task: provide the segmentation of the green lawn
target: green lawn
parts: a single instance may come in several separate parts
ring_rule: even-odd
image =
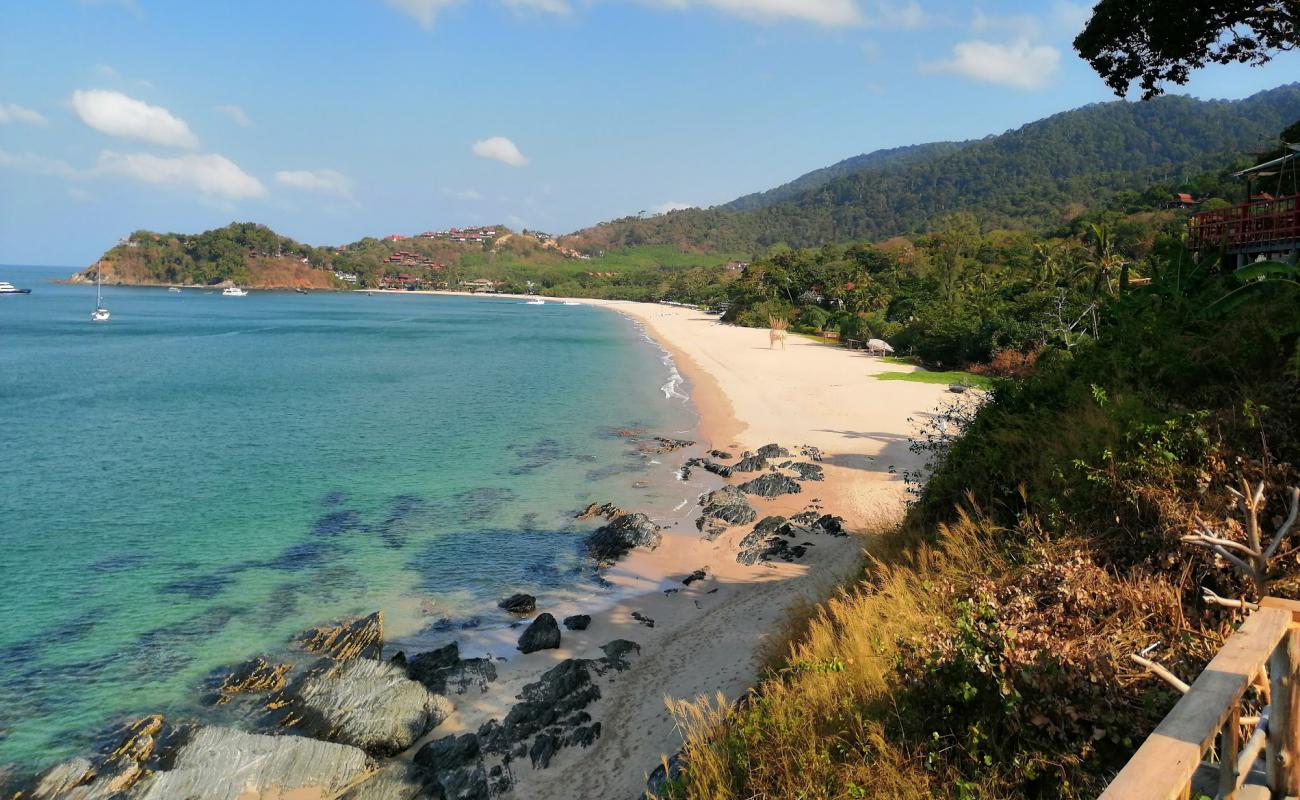
[[[876,376],[879,380],[894,381],[905,381],[935,384],[959,384],[985,390],[989,390],[992,386],[992,380],[987,377],[960,371],[948,371],[938,372],[919,370],[914,372],[892,372],[882,373]]]

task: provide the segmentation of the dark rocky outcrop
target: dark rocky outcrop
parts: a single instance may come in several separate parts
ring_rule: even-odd
[[[733,468],[719,463],[707,458],[696,457],[687,460],[682,468],[682,476],[683,480],[689,480],[692,470],[697,467],[724,478],[728,478],[732,476],[734,471]]]
[[[592,721],[585,708],[602,696],[592,677],[628,668],[628,656],[640,650],[638,644],[624,640],[617,640],[604,646],[605,657],[598,659],[568,659],[550,669],[536,682],[525,686],[520,695],[521,702],[514,706],[503,721],[493,720],[481,726],[477,734],[478,744],[484,752],[496,754],[507,761],[527,755],[535,767],[545,768],[556,751],[567,746],[587,746],[600,736],[600,723]]]
[[[580,631],[585,630],[589,627],[591,620],[590,615],[580,614],[567,617],[563,620],[563,624],[566,629],[573,631]]]
[[[621,509],[609,502],[599,505],[595,503],[591,503],[587,508],[575,515],[575,519],[582,520],[592,519],[598,516],[610,520],[623,513]]]
[[[797,479],[804,481],[824,481],[824,469],[820,465],[800,462],[786,462],[781,465],[782,468],[789,469],[797,473]]]
[[[421,683],[431,692],[442,695],[458,694],[463,696],[472,686],[485,693],[488,689],[488,684],[497,678],[497,669],[490,658],[474,658],[464,659],[460,657],[458,644],[454,642],[441,648],[416,655],[407,660],[405,668],[408,677]]]
[[[721,460],[731,460],[734,456],[729,452],[716,449],[710,451],[709,455],[714,458]]]
[[[820,534],[835,536],[845,536],[842,518],[809,510],[794,515],[788,520],[779,516],[764,517],[739,543],[739,550],[736,558],[739,563],[751,566],[761,562],[780,560],[793,561],[803,557],[812,543],[806,541],[796,544],[792,541],[795,537]]]
[[[240,694],[258,694],[281,690],[285,686],[286,676],[293,666],[287,663],[272,664],[262,657],[257,657],[237,666],[223,677],[216,688],[217,704],[225,704],[234,696]]]
[[[396,664],[357,658],[343,663],[323,662],[284,692],[283,719],[296,729],[316,738],[357,747],[375,756],[392,756],[408,747],[447,717],[453,709],[445,697],[432,693],[419,682],[409,679],[405,670]]]
[[[757,514],[739,488],[734,486],[725,486],[708,494],[701,502],[703,508],[701,516],[696,521],[697,529],[704,530],[705,524],[711,519],[720,520],[731,525],[746,524],[754,520]]]
[[[825,514],[821,516],[810,526],[814,531],[834,536],[846,536],[847,533],[844,528],[844,518],[829,514]]]
[[[792,478],[778,473],[769,473],[739,485],[739,489],[746,493],[769,498],[785,494],[798,493],[802,491],[799,483]]]
[[[201,727],[177,748],[169,766],[141,781],[130,794],[131,800],[178,800],[182,798],[201,798],[205,800],[237,800],[241,798],[271,796],[272,790],[284,796],[295,790],[312,790],[327,798],[337,795],[373,770],[373,761],[361,750],[355,747],[298,736],[267,736],[219,727]]]
[[[707,578],[707,572],[703,569],[697,569],[681,581],[684,585],[689,586],[695,582],[703,580]]]
[[[815,462],[821,462],[823,459],[823,452],[818,448],[813,446],[805,445],[799,448],[800,455],[810,459]]]
[[[532,595],[521,593],[517,593],[498,602],[498,607],[503,609],[510,613],[518,615],[529,615],[536,611],[536,598]]]
[[[631,615],[633,619],[650,628],[655,628],[655,620],[638,611],[633,611]]]
[[[758,456],[769,459],[789,457],[790,453],[787,449],[777,444],[773,443],[760,447],[757,452]]]
[[[561,635],[559,627],[554,617],[548,613],[543,613],[532,622],[520,637],[517,647],[522,653],[527,654],[546,649],[554,649],[560,647]]]
[[[414,768],[421,774],[433,797],[449,800],[488,800],[494,792],[506,787],[491,787],[489,781],[489,774],[483,762],[483,754],[478,735],[470,733],[459,735],[451,735],[428,743],[417,752],[413,759]]]
[[[342,622],[336,626],[327,626],[310,629],[297,637],[298,645],[308,652],[341,661],[360,657],[376,659],[382,658],[383,636],[383,612],[379,611],[368,616]]]
[[[646,795],[656,797],[667,796],[669,785],[680,778],[685,768],[680,752],[660,763],[649,775],[646,786]]]
[[[760,455],[756,455],[748,451],[743,453],[741,459],[733,466],[734,472],[755,472],[764,470],[767,466],[767,459]]]
[[[637,512],[620,515],[588,536],[585,542],[589,555],[600,563],[612,563],[618,561],[634,548],[640,547],[653,550],[658,547],[662,539],[659,526],[652,522],[646,514]]]

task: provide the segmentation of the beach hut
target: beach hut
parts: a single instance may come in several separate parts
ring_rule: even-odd
[[[873,338],[868,340],[867,345],[868,352],[873,355],[884,355],[894,353],[894,348],[882,339]]]

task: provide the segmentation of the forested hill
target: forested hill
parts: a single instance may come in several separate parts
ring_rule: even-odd
[[[776,188],[747,195],[720,206],[725,211],[744,211],[767,207],[795,197],[823,186],[838,178],[856,173],[893,166],[901,166],[933,160],[955,152],[972,142],[935,142],[878,150],[846,159],[831,166],[812,171]]]
[[[1120,101],[1091,105],[1055,115],[1000,135],[983,139],[934,158],[902,158],[833,179],[774,204],[758,208],[750,197],[735,201],[751,208],[742,212],[725,207],[674,212],[646,219],[626,218],[579,232],[571,239],[578,247],[609,247],[654,243],[706,249],[760,249],[782,242],[796,247],[854,240],[879,240],[893,235],[923,232],[949,212],[972,211],[987,226],[1046,229],[1125,190],[1143,191],[1155,184],[1199,190],[1188,182],[1273,144],[1277,132],[1300,118],[1300,84],[1290,84],[1236,101],[1203,101],[1175,95],[1139,103]]]

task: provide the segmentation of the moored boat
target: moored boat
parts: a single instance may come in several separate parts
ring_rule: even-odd
[[[8,282],[0,282],[0,294],[30,294],[31,290],[27,288],[19,288]]]
[[[249,294],[247,291],[237,286],[231,286],[223,290],[222,296],[243,297]]]

